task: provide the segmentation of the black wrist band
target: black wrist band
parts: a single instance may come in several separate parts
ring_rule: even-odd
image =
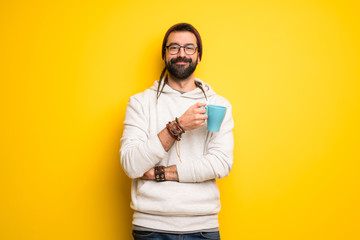
[[[165,167],[163,166],[157,166],[154,168],[155,172],[155,181],[160,182],[166,181],[165,176]]]

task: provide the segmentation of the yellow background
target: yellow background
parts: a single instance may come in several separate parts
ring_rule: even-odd
[[[230,176],[218,181],[221,190],[222,210],[219,215],[222,239],[267,240],[328,239],[351,240],[360,239],[360,163],[360,22],[358,1],[306,1],[234,1],[102,1],[0,1],[0,104],[1,109],[0,128],[1,143],[0,160],[0,240],[91,239],[131,239],[130,181],[121,170],[118,153],[126,105],[128,97],[149,87],[159,76],[163,66],[160,49],[164,32],[176,22],[189,22],[198,28],[203,39],[204,49],[203,59],[195,75],[209,83],[217,93],[226,97],[233,105],[235,143],[234,166]]]

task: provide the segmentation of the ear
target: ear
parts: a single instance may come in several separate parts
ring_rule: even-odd
[[[201,60],[200,59],[199,54],[197,57],[197,64],[199,64]]]

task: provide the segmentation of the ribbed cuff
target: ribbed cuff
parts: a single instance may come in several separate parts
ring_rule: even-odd
[[[194,167],[190,165],[192,163],[183,163],[181,164],[177,164],[177,170],[178,174],[179,182],[196,182],[196,178],[193,176],[196,176],[195,173],[194,171],[193,173]]]

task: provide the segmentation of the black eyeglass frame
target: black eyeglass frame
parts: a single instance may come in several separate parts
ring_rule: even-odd
[[[178,47],[178,51],[175,53],[173,53],[173,54],[169,52],[170,56],[171,55],[175,55],[179,53],[181,48],[184,48],[184,52],[188,55],[191,55],[195,54],[198,49],[199,48],[192,44],[187,44],[183,46],[173,43],[174,44],[171,44],[165,47],[168,51],[169,51],[168,48],[172,46],[176,46]],[[186,51],[186,47],[188,46],[193,46],[195,49],[194,53],[190,54],[188,54]]]

